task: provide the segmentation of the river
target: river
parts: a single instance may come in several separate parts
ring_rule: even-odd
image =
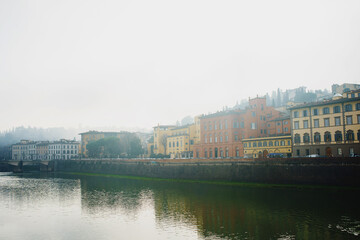
[[[93,176],[31,173],[19,175],[8,173],[0,173],[0,239],[58,240],[85,239],[204,239],[329,239],[358,239],[360,235],[360,191],[352,189],[326,188],[284,188],[265,186],[236,186],[216,184],[117,178]]]

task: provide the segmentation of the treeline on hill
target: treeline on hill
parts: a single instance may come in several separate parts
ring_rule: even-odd
[[[135,158],[144,153],[141,143],[140,139],[133,133],[125,133],[121,138],[111,137],[100,139],[96,141],[89,142],[87,145],[88,156],[92,158]]]
[[[13,144],[18,142],[23,139],[37,141],[52,141],[62,139],[68,139],[72,140],[76,136],[78,136],[79,130],[75,129],[66,129],[62,127],[54,128],[44,128],[26,127],[17,127],[11,130],[0,132],[0,146],[5,146]]]

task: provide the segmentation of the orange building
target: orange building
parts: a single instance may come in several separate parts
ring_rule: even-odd
[[[272,120],[279,118],[282,114],[272,107],[266,106],[266,101],[265,97],[261,98],[258,97],[253,99],[249,99],[249,107],[244,110],[229,110],[207,115],[200,117],[200,128],[201,140],[199,145],[194,147],[195,151],[195,157],[206,158],[225,158],[232,157],[239,158],[244,156],[242,139],[265,137],[269,136],[268,127],[268,123]]]

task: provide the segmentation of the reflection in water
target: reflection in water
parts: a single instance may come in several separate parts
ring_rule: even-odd
[[[42,176],[37,175],[11,176],[0,176],[0,239],[79,239],[112,239],[116,238],[133,239],[356,239],[360,231],[360,212],[357,204],[360,198],[359,191],[320,189],[322,190],[239,187],[220,185],[157,181],[150,181],[68,175]]]

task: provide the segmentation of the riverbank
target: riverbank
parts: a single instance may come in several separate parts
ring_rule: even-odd
[[[163,160],[109,160],[105,159],[87,160],[63,160],[55,161],[54,165],[55,171],[59,172],[97,174],[152,178],[167,179],[175,179],[191,181],[220,182],[235,184],[242,183],[292,185],[308,185],[339,186],[360,187],[360,163],[359,159],[334,159],[287,159],[265,160],[255,160],[241,161],[237,160],[225,161],[215,161],[207,160],[197,161],[185,159],[179,161]]]

